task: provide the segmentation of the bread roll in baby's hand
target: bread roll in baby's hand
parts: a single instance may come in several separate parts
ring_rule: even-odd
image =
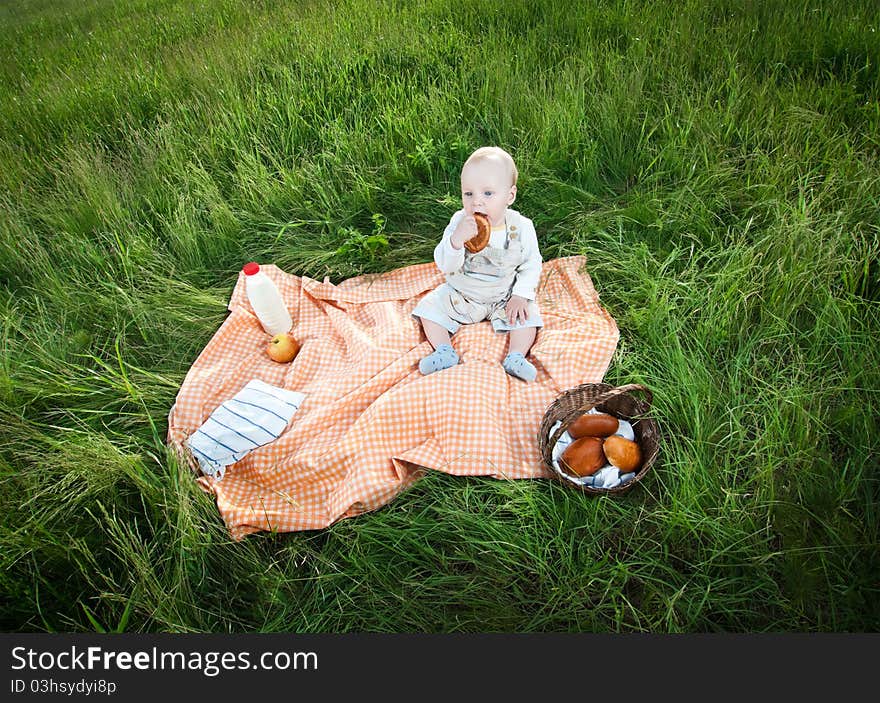
[[[481,213],[474,213],[474,217],[477,227],[477,234],[473,237],[464,243],[464,247],[471,253],[475,253],[480,251],[488,245],[491,229],[491,224],[489,218],[485,215]]]

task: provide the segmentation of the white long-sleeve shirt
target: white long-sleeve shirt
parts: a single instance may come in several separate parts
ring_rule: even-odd
[[[542,269],[542,259],[533,222],[528,218],[515,211],[507,209],[507,222],[519,220],[518,230],[523,249],[524,258],[517,271],[511,294],[530,300],[534,300]],[[463,209],[453,214],[444,232],[443,237],[434,250],[434,261],[443,274],[455,273],[462,269],[465,257],[465,248],[455,249],[451,243],[451,238],[459,222],[466,215]],[[491,231],[489,246],[501,248],[505,244],[505,229]],[[480,274],[469,274],[478,278]]]

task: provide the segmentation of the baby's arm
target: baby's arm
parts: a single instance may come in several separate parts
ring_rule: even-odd
[[[524,261],[517,269],[516,277],[511,294],[530,300],[535,300],[543,263],[534,226],[530,219],[523,217],[521,234],[524,253]]]
[[[434,250],[434,260],[439,269],[444,273],[452,273],[459,270],[464,262],[465,251],[464,247],[460,245],[456,248],[453,243],[453,237],[459,224],[464,218],[464,211],[460,210],[453,215],[444,231],[443,237]]]

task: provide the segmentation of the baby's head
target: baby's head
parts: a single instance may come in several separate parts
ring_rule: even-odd
[[[481,147],[471,154],[463,166],[461,174],[462,204],[467,215],[472,215],[476,212],[484,213],[489,217],[493,225],[503,224],[505,210],[516,199],[516,186],[518,171],[514,161],[509,153],[498,147]]]

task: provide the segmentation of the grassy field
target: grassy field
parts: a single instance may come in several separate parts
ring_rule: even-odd
[[[880,13],[875,2],[519,2],[321,2],[137,0],[34,0],[0,3],[0,609],[2,631],[246,632],[873,631],[880,629],[880,431],[880,270]],[[655,471],[620,499],[594,499],[549,481],[505,482],[432,473],[383,509],[316,531],[229,539],[214,504],[166,449],[167,415],[188,368],[222,322],[239,267],[248,260],[274,262],[290,273],[334,280],[429,261],[439,233],[459,201],[458,173],[465,156],[482,144],[499,144],[515,154],[521,174],[517,207],[535,221],[545,258],[585,253],[592,280],[622,333],[606,382],[649,385],[665,442]]]

